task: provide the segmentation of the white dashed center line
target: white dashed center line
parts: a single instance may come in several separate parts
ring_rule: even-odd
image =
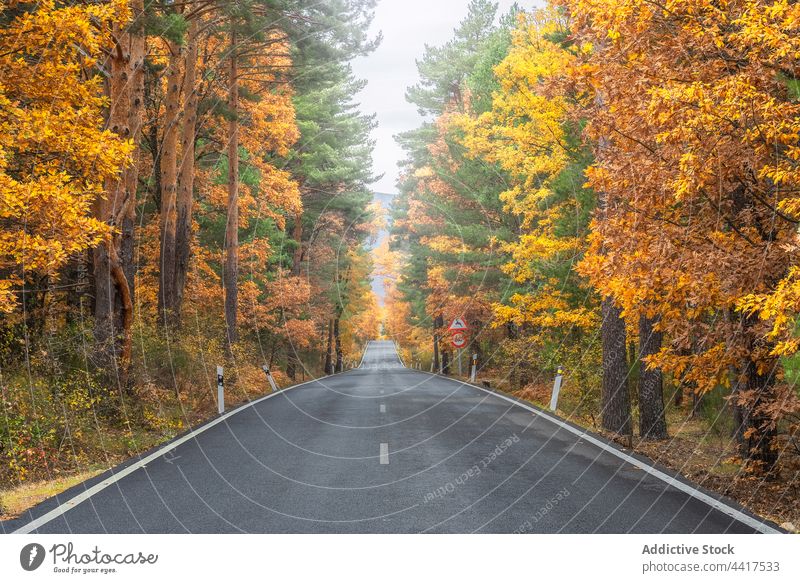
[[[384,404],[380,404],[380,413],[386,413],[386,405]]]
[[[380,443],[380,465],[389,465],[389,458],[388,443]]]

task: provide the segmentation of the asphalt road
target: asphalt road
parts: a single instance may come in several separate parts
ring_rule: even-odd
[[[144,467],[128,464],[130,473],[114,482],[123,466],[42,504],[18,520],[1,524],[3,532],[13,532],[38,517],[35,533],[209,533],[232,532],[287,533],[413,532],[650,533],[746,533],[765,528],[730,501],[722,501],[725,510],[714,509],[706,497],[666,481],[590,436],[582,436],[555,421],[481,389],[402,367],[391,342],[371,342],[360,368],[288,390],[241,409],[169,451],[160,451]],[[77,503],[74,498],[93,486],[100,491]]]

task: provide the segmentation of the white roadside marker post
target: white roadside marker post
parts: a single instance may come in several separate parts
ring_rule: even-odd
[[[550,407],[549,407],[551,411],[556,411],[557,407],[558,399],[562,383],[563,375],[563,368],[558,366],[557,373],[555,379],[550,403]]]
[[[265,364],[262,368],[266,375],[269,383],[273,392],[277,392],[279,389],[274,379],[271,374],[269,367]]]
[[[477,364],[478,354],[473,352],[471,369],[470,376],[470,382],[474,383],[476,382],[477,368]]]
[[[218,412],[219,414],[223,414],[225,410],[224,395],[224,375],[223,377],[224,370],[222,366],[217,366],[217,382]]]

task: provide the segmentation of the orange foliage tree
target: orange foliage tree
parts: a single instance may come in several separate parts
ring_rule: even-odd
[[[637,0],[563,0],[576,22],[576,40],[586,47],[585,57],[575,71],[585,88],[595,96],[588,110],[588,134],[596,144],[597,162],[588,174],[590,184],[605,195],[605,207],[592,224],[591,249],[580,269],[602,293],[613,296],[628,320],[644,317],[654,322],[654,329],[665,334],[669,342],[647,358],[649,365],[670,372],[702,394],[719,385],[732,386],[741,416],[745,451],[758,469],[771,469],[777,456],[773,439],[779,419],[798,408],[797,395],[780,380],[779,357],[797,350],[794,328],[799,306],[791,289],[796,285],[797,225],[800,218],[800,149],[796,143],[800,127],[800,106],[796,99],[800,21],[797,4],[783,1],[716,2],[676,0],[665,5]]]

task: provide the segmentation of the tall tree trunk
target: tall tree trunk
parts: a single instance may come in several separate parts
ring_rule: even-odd
[[[729,377],[731,380],[731,394],[728,401],[732,414],[733,423],[732,436],[735,440],[740,450],[742,450],[744,443],[744,435],[746,428],[746,411],[742,404],[738,402],[738,395],[742,384],[742,380],[741,376],[736,368],[731,366],[729,370]]]
[[[229,107],[232,117],[229,122],[228,141],[228,201],[225,243],[225,262],[223,280],[225,295],[225,315],[229,349],[238,339],[237,319],[238,307],[238,228],[239,224],[238,209],[239,158],[238,147],[238,71],[236,49],[236,33],[232,30],[230,39],[229,86]]]
[[[674,396],[674,405],[679,408],[683,402],[683,385],[679,382],[675,389]]]
[[[175,253],[175,265],[173,299],[174,303],[174,325],[179,325],[191,255],[193,204],[193,191],[195,168],[195,151],[198,101],[196,89],[197,77],[198,42],[199,21],[195,18],[190,21],[186,47],[184,82],[183,121],[181,136],[181,144],[182,156],[178,178]]]
[[[332,353],[333,349],[333,319],[329,319],[328,324],[328,335],[326,351],[326,355],[324,369],[324,373],[327,375],[333,374],[333,357]]]
[[[442,349],[442,374],[446,375],[450,375],[450,351],[447,349]]]
[[[135,255],[135,231],[137,194],[142,151],[139,145],[141,140],[144,112],[145,70],[146,41],[144,31],[144,0],[129,0],[129,7],[132,12],[132,20],[130,37],[130,95],[129,126],[131,138],[136,147],[131,155],[131,164],[124,173],[127,195],[129,199],[122,222],[120,258],[131,298],[135,298],[135,283],[138,266]]]
[[[759,364],[748,358],[744,363],[740,391],[745,394],[736,399],[737,404],[742,407],[743,423],[746,429],[743,434],[742,453],[754,470],[771,476],[778,459],[778,453],[775,447],[775,440],[777,436],[777,429],[764,408],[774,404],[774,389],[776,361],[767,367],[763,361]],[[752,330],[759,323],[757,315],[743,316],[742,333],[750,338],[747,353],[751,355],[758,353],[756,343],[760,335]]]
[[[176,231],[177,217],[176,212],[178,146],[183,48],[175,42],[169,42],[170,55],[167,76],[167,87],[164,105],[165,109],[163,138],[160,157],[161,191],[160,226],[161,235],[158,310],[163,323],[166,324],[174,319],[174,293],[176,258]]]
[[[95,285],[95,340],[98,345],[99,364],[110,371],[118,366],[119,348],[118,344],[121,322],[117,309],[119,295],[112,276],[112,250],[116,251],[116,235],[111,235],[93,250]],[[128,34],[117,24],[113,24],[113,33],[115,45],[108,59],[107,66],[109,73],[107,81],[107,92],[109,99],[107,127],[125,140],[129,137],[128,113],[130,105],[127,83],[130,55],[129,51]],[[125,182],[122,174],[106,180],[104,187],[104,194],[97,197],[93,205],[94,216],[99,220],[110,224],[115,216],[124,205],[127,195]]]
[[[694,385],[692,388],[692,403],[691,418],[696,418],[699,414],[702,408],[703,400],[703,395],[698,394],[697,389]]]
[[[334,329],[335,351],[336,358],[335,363],[335,373],[343,372],[343,355],[340,334],[340,319],[338,316],[334,321]]]
[[[115,177],[106,181],[104,195],[98,197],[92,205],[95,218],[112,225],[123,226],[93,250],[93,270],[95,294],[95,335],[98,363],[124,387],[131,354],[131,330],[133,319],[133,305],[129,278],[133,272],[132,244],[136,197],[137,170],[134,163]],[[141,26],[142,0],[135,0],[131,4],[136,22],[128,26],[112,25],[114,47],[107,61],[109,76],[107,84],[109,100],[107,127],[116,134],[137,144],[139,131],[142,101],[138,92],[143,63],[143,30]],[[121,255],[124,237],[129,241],[125,255]],[[138,161],[138,155],[133,155],[133,162]],[[127,233],[124,227],[127,219],[128,224]]]
[[[434,320],[433,340],[434,366],[434,373],[441,373],[439,347],[439,331],[443,324],[443,317],[440,313]]]
[[[769,404],[774,380],[773,371],[769,371],[765,374],[759,374],[757,364],[749,360],[745,372],[746,388],[753,396],[745,410],[745,423],[747,428],[744,434],[743,451],[750,463],[754,464],[759,471],[766,473],[771,473],[775,466],[778,456],[774,446],[777,431],[775,427],[768,424],[769,419],[762,408]]]
[[[621,316],[621,309],[616,307],[612,297],[603,297],[601,305],[602,319],[601,330],[603,375],[601,401],[601,424],[604,429],[625,436],[632,436],[630,397],[627,384],[627,357],[625,324]],[[605,220],[608,209],[607,195],[603,192],[597,192],[597,220]],[[608,139],[601,135],[597,144],[598,155],[608,147]],[[594,98],[596,107],[604,108],[604,99],[602,91],[597,91]]]
[[[604,429],[627,437],[632,435],[630,401],[627,383],[627,376],[628,370],[627,363],[625,323],[621,317],[621,309],[614,305],[613,300],[608,297],[602,300],[602,322],[601,326],[603,373],[602,392],[602,425]]]
[[[298,363],[299,361],[296,354],[296,350],[290,340],[286,345],[286,357],[287,361],[286,368],[286,373],[289,378],[293,381],[296,379]]]
[[[647,439],[659,440],[668,438],[663,399],[663,380],[661,370],[656,368],[649,368],[643,359],[660,352],[663,340],[663,333],[654,329],[658,320],[648,318],[642,314],[639,324],[639,351],[640,371],[638,387],[640,421],[639,425],[640,437]]]

